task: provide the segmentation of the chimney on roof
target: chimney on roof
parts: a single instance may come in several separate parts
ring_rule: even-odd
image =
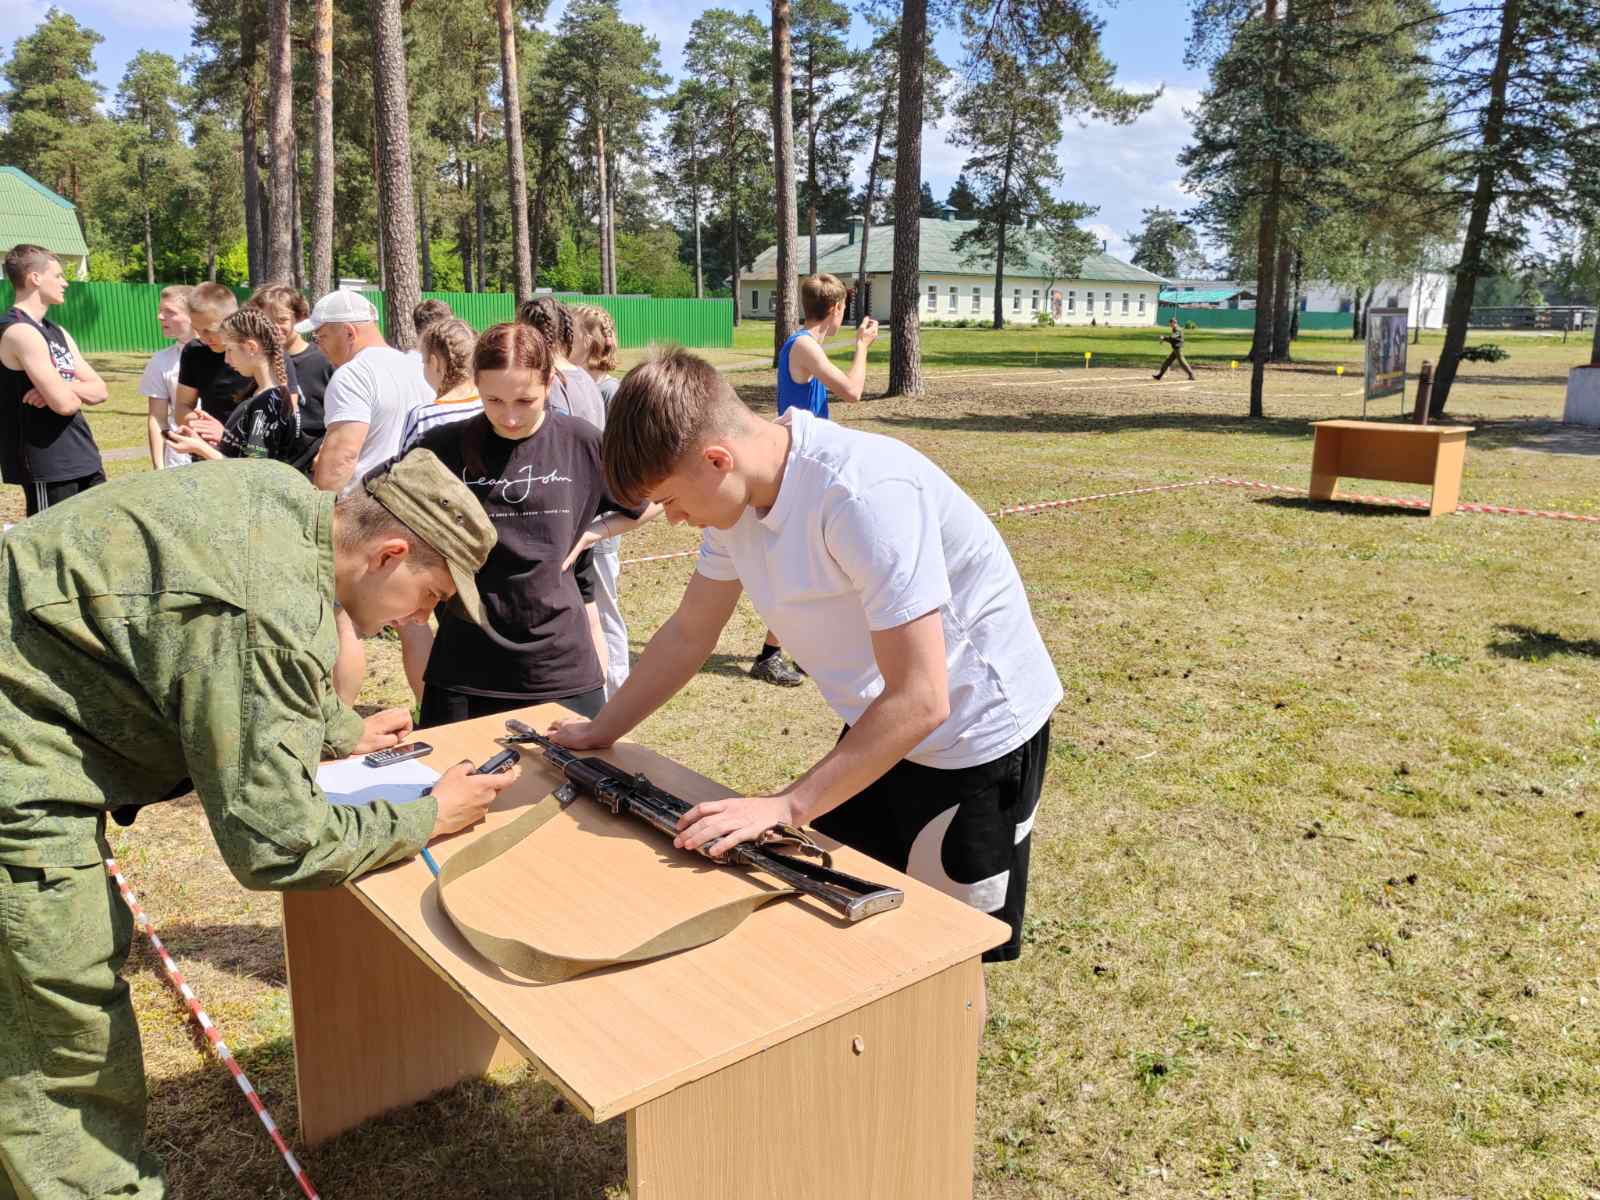
[[[859,235],[864,225],[864,218],[859,215],[852,215],[847,220],[847,245],[855,245]]]

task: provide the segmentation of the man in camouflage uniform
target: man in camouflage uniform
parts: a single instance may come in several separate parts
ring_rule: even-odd
[[[0,536],[0,1200],[162,1196],[161,1164],[143,1148],[146,1095],[138,1031],[120,968],[130,948],[131,919],[106,877],[105,815],[186,792],[192,781],[224,860],[242,885],[256,889],[328,887],[415,853],[430,837],[473,824],[510,777],[468,777],[463,766],[444,775],[430,796],[408,804],[330,805],[314,781],[322,753],[364,752],[394,744],[411,731],[402,709],[363,719],[336,700],[329,679],[336,648],[335,597],[364,632],[425,616],[452,594],[471,615],[480,611],[472,578],[495,542],[495,532],[471,494],[425,450],[377,472],[342,500],[309,487],[292,468],[272,462],[216,462],[137,476],[71,500]]]
[[[1192,382],[1195,378],[1195,374],[1183,355],[1182,351],[1184,336],[1175,316],[1170,319],[1168,335],[1160,339],[1171,346],[1171,351],[1161,368],[1152,378],[1160,381],[1168,369],[1176,362],[1187,374]]]

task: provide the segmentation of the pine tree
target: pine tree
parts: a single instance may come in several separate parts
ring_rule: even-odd
[[[153,212],[161,202],[156,193],[180,186],[189,162],[179,123],[187,97],[176,60],[164,53],[141,50],[129,62],[117,93],[117,112],[124,134],[123,151],[132,169],[132,195],[137,196],[147,284],[157,282]]]
[[[386,335],[391,344],[404,351],[412,348],[417,340],[411,312],[420,301],[416,235],[417,227],[411,159],[406,59],[400,0],[372,0],[373,80],[379,156],[378,184],[382,210],[380,233],[387,321]]]
[[[1143,222],[1140,230],[1128,233],[1128,241],[1134,248],[1132,264],[1169,279],[1176,278],[1195,268],[1200,260],[1200,244],[1192,228],[1175,211],[1158,205],[1141,211]]]
[[[791,19],[789,0],[772,0],[771,15],[772,132],[775,175],[775,208],[776,242],[773,366],[777,366],[781,347],[794,330],[798,317],[796,256],[797,242],[796,219],[797,198],[795,172],[793,106],[793,58],[790,23]]]
[[[847,45],[851,12],[837,0],[798,0],[793,6],[793,42],[797,76],[793,105],[804,132],[804,201],[809,252],[808,274],[818,271],[818,214],[825,192],[847,187],[854,156],[865,142],[864,129],[855,116],[860,99],[847,85],[858,57]]]

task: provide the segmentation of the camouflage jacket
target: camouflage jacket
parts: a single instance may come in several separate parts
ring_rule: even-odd
[[[105,811],[167,797],[186,775],[192,779],[223,857],[241,884],[258,889],[328,886],[416,852],[430,834],[437,808],[431,797],[401,805],[331,806],[314,781],[322,749],[347,754],[364,732],[361,718],[337,700],[330,683],[337,642],[333,610],[332,496],[315,490],[291,467],[267,461],[224,461],[138,475],[44,512],[0,536],[0,863],[36,867],[96,863]]]

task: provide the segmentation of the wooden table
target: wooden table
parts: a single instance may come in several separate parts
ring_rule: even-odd
[[[786,900],[764,907],[726,938],[675,956],[541,987],[505,974],[472,952],[437,906],[434,878],[420,860],[409,860],[334,891],[284,893],[284,934],[292,1002],[301,1134],[313,1144],[387,1110],[417,1101],[504,1061],[527,1060],[594,1122],[626,1113],[628,1170],[632,1200],[873,1197],[966,1198],[971,1196],[981,952],[1009,936],[1005,924],[845,848],[835,856],[842,870],[904,888],[904,907],[850,926],[809,901]],[[463,920],[566,953],[609,954],[708,906],[765,885],[672,848],[670,840],[583,798],[517,848],[457,884]],[[546,795],[560,779],[533,751],[482,826],[432,844],[439,862]],[[623,743],[605,755],[691,801],[730,795],[726,789],[636,744]],[[428,730],[434,767],[490,757],[505,715]],[[565,710],[544,704],[513,714],[540,729]]]
[[[1313,423],[1315,433],[1309,497],[1316,500],[1333,500],[1339,476],[1432,485],[1430,517],[1454,512],[1457,507],[1467,438],[1473,427],[1420,425],[1352,420],[1328,420]]]

